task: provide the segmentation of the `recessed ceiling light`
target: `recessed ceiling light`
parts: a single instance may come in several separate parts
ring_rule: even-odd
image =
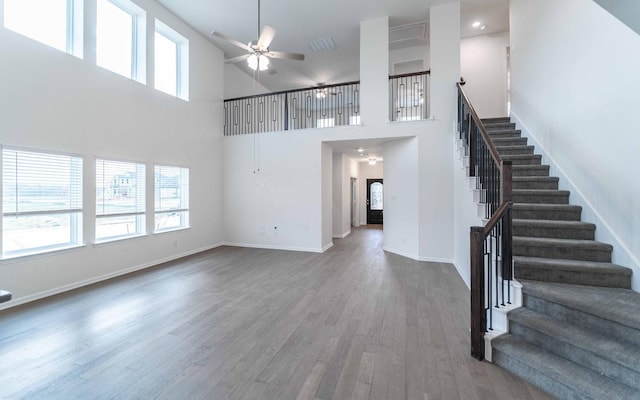
[[[482,22],[476,21],[474,22],[473,22],[472,26],[473,28],[477,28],[480,27],[481,23]]]
[[[482,25],[480,28],[480,30],[485,30],[487,26],[486,25]]]
[[[362,147],[360,147],[356,150],[361,153],[365,151],[364,150]]]

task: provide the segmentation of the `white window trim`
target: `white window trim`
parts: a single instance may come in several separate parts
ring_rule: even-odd
[[[177,53],[176,58],[177,62],[176,69],[176,97],[189,102],[189,40],[181,35],[158,19],[155,19],[155,32],[159,33],[176,44]]]

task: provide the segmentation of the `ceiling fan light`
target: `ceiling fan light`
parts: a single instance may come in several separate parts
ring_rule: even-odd
[[[256,70],[264,71],[264,70],[268,69],[269,63],[269,58],[262,54],[258,55],[254,53],[250,55],[247,59],[247,63],[249,67],[250,68],[255,71]]]

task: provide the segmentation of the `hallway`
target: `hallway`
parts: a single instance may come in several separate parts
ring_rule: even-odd
[[[360,227],[344,239],[336,240],[333,248],[322,254],[224,247],[0,313],[0,398],[77,399],[385,399],[549,399],[547,395],[489,363],[476,361],[469,356],[469,292],[452,265],[414,261],[382,251],[382,230],[378,227]]]

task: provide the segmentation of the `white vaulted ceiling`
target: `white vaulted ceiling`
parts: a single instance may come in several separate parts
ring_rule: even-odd
[[[452,0],[261,0],[261,23],[272,25],[278,32],[270,47],[274,50],[306,54],[306,61],[273,60],[277,74],[262,73],[259,79],[262,84],[272,90],[282,90],[312,86],[318,83],[329,84],[359,79],[359,29],[360,21],[389,15],[390,28],[419,24],[394,33],[411,35],[424,31],[427,37],[391,43],[391,49],[428,43],[428,11],[431,5],[447,3]],[[247,44],[257,38],[257,0],[157,0],[162,4],[215,43],[229,58],[244,54],[243,50],[210,37],[211,31],[216,30]],[[462,2],[461,35],[465,37],[508,31],[508,0],[467,0]],[[312,52],[306,42],[331,36],[337,49],[316,53]],[[471,28],[471,22],[479,20],[488,27],[483,31]],[[239,65],[246,73],[251,72],[243,65]]]

